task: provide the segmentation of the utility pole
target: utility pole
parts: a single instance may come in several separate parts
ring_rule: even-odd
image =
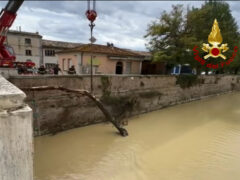
[[[91,73],[90,80],[90,85],[91,93],[93,93],[93,55],[92,48],[93,50],[92,46],[93,44],[96,40],[93,36],[93,29],[95,26],[94,22],[97,16],[97,13],[95,9],[96,7],[96,1],[94,0],[88,0],[88,8],[86,12],[86,16],[90,22],[89,26],[90,28],[90,40],[89,38],[91,45],[90,43],[91,51],[90,68],[90,75]],[[92,10],[91,7],[91,1],[92,3]]]

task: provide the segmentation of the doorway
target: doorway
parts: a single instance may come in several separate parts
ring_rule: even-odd
[[[116,74],[122,74],[123,72],[123,63],[121,62],[117,62],[116,65]]]

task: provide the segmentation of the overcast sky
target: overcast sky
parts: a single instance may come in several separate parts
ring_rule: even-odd
[[[146,34],[147,25],[158,18],[163,10],[170,11],[173,4],[184,4],[185,7],[189,6],[200,7],[204,1],[97,1],[97,8],[98,16],[94,30],[94,36],[97,40],[96,44],[106,44],[106,42],[112,42],[116,47],[127,48],[138,50],[146,50],[145,45],[146,41],[143,36]],[[16,30],[18,26],[21,26],[22,31],[34,32],[38,31],[42,35],[44,39],[56,40],[73,42],[88,43],[90,34],[88,23],[89,23],[85,16],[85,12],[87,7],[87,1],[25,1],[18,12],[18,15],[11,29]],[[240,11],[239,13],[240,6],[239,2],[229,2],[232,12],[239,26],[240,24]],[[5,7],[7,1],[1,1],[0,4],[1,8]]]

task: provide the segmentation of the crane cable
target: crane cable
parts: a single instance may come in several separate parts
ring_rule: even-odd
[[[97,1],[93,0],[93,10],[97,11],[96,10],[96,2]]]
[[[92,11],[93,9],[95,12],[96,8],[96,0],[88,0],[87,6],[87,10],[91,10],[91,1],[93,2],[92,6],[93,5]]]

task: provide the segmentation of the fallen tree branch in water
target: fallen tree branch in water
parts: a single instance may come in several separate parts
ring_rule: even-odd
[[[103,113],[108,121],[112,123],[118,130],[121,136],[128,136],[128,134],[127,130],[121,127],[120,126],[114,119],[109,112],[103,105],[100,101],[100,100],[96,98],[96,97],[86,90],[82,90],[72,89],[65,88],[60,86],[56,87],[52,86],[40,86],[38,87],[21,88],[19,88],[23,90],[38,91],[55,90],[59,90],[67,92],[79,94],[84,95],[88,97],[95,102],[95,103]]]

